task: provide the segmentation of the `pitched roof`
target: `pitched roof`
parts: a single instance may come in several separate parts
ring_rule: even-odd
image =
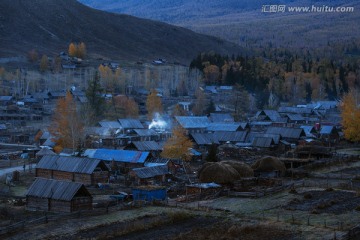
[[[271,121],[276,121],[280,119],[281,119],[281,117],[278,111],[274,110],[263,110],[259,112],[258,112],[256,116],[257,117],[261,117],[259,116],[263,115],[267,116]]]
[[[234,122],[234,118],[231,115],[227,113],[210,113],[210,120],[213,122],[218,122],[216,123],[223,122]]]
[[[274,143],[273,139],[270,137],[256,137],[253,139],[252,146],[257,147],[263,148],[267,148],[272,147],[270,146],[274,144]]]
[[[72,200],[72,199],[82,187],[87,196],[92,196],[86,189],[83,184],[75,182],[65,181],[54,180],[50,179],[36,178],[32,185],[30,187],[26,195],[35,197],[44,198],[50,198],[56,200],[68,201]]]
[[[298,139],[302,136],[305,136],[305,133],[303,129],[299,128],[295,128],[279,127],[269,127],[266,132],[266,133],[271,134],[278,134],[282,136],[280,137],[287,138]]]
[[[101,127],[113,128],[117,129],[122,127],[121,126],[119,122],[117,121],[100,121],[99,124]]]
[[[335,127],[333,126],[322,126],[320,130],[320,134],[330,134],[334,131]]]
[[[218,140],[216,138],[213,133],[192,133],[191,135],[196,143],[196,144],[200,145],[204,145],[219,144]]]
[[[135,146],[137,150],[142,151],[158,151],[162,150],[162,149],[158,143],[154,141],[132,141],[133,145]]]
[[[38,156],[53,155],[57,155],[57,154],[50,150],[51,149],[45,148],[43,148],[34,155]]]
[[[217,123],[210,123],[207,128],[208,131],[235,131],[242,130],[242,124],[240,123],[231,122],[227,123],[215,122]]]
[[[53,170],[69,172],[73,172],[89,174],[93,173],[95,169],[101,162],[101,160],[97,159],[84,158],[74,157],[69,157],[54,155],[46,155],[41,158],[41,159],[37,165],[36,168],[41,169],[49,169]]]
[[[155,177],[156,176],[161,176],[167,174],[169,174],[168,166],[166,165],[161,165],[157,166],[147,167],[139,168],[135,168],[131,170],[136,174],[137,178],[138,177],[142,179]]]
[[[186,129],[197,128],[205,128],[210,124],[210,120],[205,116],[177,116],[175,117],[177,121],[182,127]]]
[[[304,114],[311,114],[313,110],[311,108],[295,107],[279,107],[278,112],[281,113],[287,113]]]
[[[314,137],[313,132],[316,132],[314,127],[312,126],[308,126],[304,125],[299,127],[302,128],[304,131],[307,137]]]
[[[216,139],[220,142],[244,142],[246,138],[247,132],[245,131],[230,132],[222,131],[213,132]]]
[[[0,96],[0,101],[10,101],[14,98],[12,96]]]
[[[138,119],[118,119],[119,122],[121,126],[122,127],[126,129],[143,129],[144,127]]]
[[[305,119],[302,115],[298,114],[289,113],[285,115],[292,121],[305,121]]]
[[[158,134],[152,129],[135,129],[133,130],[137,133],[136,134],[142,137],[151,136],[155,136]]]
[[[172,162],[172,160],[165,158],[154,158],[152,159],[148,159],[144,164],[145,167],[150,167],[154,166],[167,165],[171,160]]]
[[[95,158],[103,160],[112,161],[112,160],[120,162],[135,163],[144,163],[147,158],[149,154],[149,152],[134,151],[128,150],[122,150],[102,149],[93,149],[95,150],[90,149],[91,151],[86,150],[84,154],[86,156],[90,158]]]
[[[254,139],[259,137],[268,138],[269,138],[269,137],[273,139],[274,143],[274,144],[278,144],[280,140],[280,134],[272,134],[264,133],[254,132],[250,132],[247,134],[246,141],[247,142],[253,142]]]

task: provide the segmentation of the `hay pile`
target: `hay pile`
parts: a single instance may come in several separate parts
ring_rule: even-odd
[[[256,171],[265,172],[280,171],[282,175],[285,174],[286,168],[284,163],[278,159],[273,157],[267,156],[268,157],[264,157],[258,160],[252,165],[252,169],[253,169]]]
[[[221,163],[224,163],[229,165],[233,167],[239,173],[241,178],[253,177],[254,176],[254,172],[252,168],[247,164],[242,162],[236,161],[228,160],[226,161],[221,161]]]
[[[245,164],[232,161],[227,161],[225,162],[205,163],[199,171],[198,170],[198,175],[200,182],[214,182],[220,184],[230,184],[237,180],[243,177],[249,177],[253,176],[253,170],[249,166]]]

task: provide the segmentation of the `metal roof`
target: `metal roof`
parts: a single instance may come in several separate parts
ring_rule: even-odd
[[[299,128],[295,128],[279,127],[269,127],[266,132],[268,134],[279,134],[284,138],[289,138],[298,139],[302,136],[305,136],[305,133],[303,129]]]
[[[48,198],[56,200],[71,201],[73,198],[82,187],[86,191],[85,194],[91,197],[91,195],[86,189],[83,184],[75,182],[65,181],[54,180],[50,179],[36,178],[32,185],[30,187],[26,195],[29,196],[43,198]]]
[[[292,121],[305,121],[305,119],[302,115],[298,114],[289,113],[285,115]]]
[[[314,127],[312,126],[308,126],[304,125],[299,127],[302,128],[304,131],[307,137],[314,137],[313,133],[316,133],[316,131]]]
[[[267,116],[271,121],[276,121],[280,119],[281,117],[278,111],[272,110],[261,110],[263,111],[259,111],[256,115],[256,117],[259,117],[263,115]]]
[[[94,171],[97,166],[101,163],[101,160],[97,159],[85,158],[73,157],[69,157],[54,155],[46,155],[41,158],[41,159],[37,165],[36,168],[41,169],[48,169],[60,171],[71,172],[90,174]]]
[[[38,156],[53,155],[57,155],[57,154],[50,150],[51,149],[45,148],[43,148],[34,155]]]
[[[247,132],[245,131],[230,132],[222,131],[213,132],[216,139],[220,142],[244,142],[246,138]]]
[[[147,167],[139,168],[135,168],[131,170],[136,174],[137,178],[138,177],[142,179],[155,177],[156,176],[160,176],[164,175],[169,174],[168,166],[166,165],[162,165],[158,166]]]
[[[210,113],[210,120],[213,122],[234,122],[234,119],[230,114],[226,113]]]
[[[118,119],[119,122],[122,128],[127,129],[143,129],[144,127],[138,119]]]
[[[54,147],[55,146],[55,142],[54,142],[53,138],[49,138],[40,146]]]
[[[235,131],[242,130],[242,124],[240,123],[234,123],[236,122],[230,123],[221,123],[218,122],[214,123],[210,123],[207,128],[208,131]]]
[[[117,129],[121,128],[121,126],[119,122],[117,121],[100,121],[99,124],[101,127],[113,128]]]
[[[177,121],[182,127],[186,129],[197,128],[206,128],[210,124],[210,120],[205,116],[177,116],[175,117]]]
[[[267,148],[272,147],[270,146],[274,144],[274,143],[273,139],[270,137],[256,137],[253,139],[252,146],[254,147]]]
[[[0,96],[0,101],[10,101],[14,98],[12,96]]]
[[[137,150],[142,151],[158,151],[162,150],[162,149],[157,142],[153,141],[135,141],[131,143],[133,143]]]
[[[212,133],[192,133],[191,135],[194,140],[195,140],[196,144],[200,145],[204,145],[219,144],[219,143],[214,134]]]
[[[114,160],[114,161],[130,163],[144,163],[147,158],[149,154],[149,152],[134,151],[128,150],[121,150],[101,149],[97,149],[93,152],[92,156],[87,156],[89,157],[110,161]],[[86,150],[85,153],[86,155]]]
[[[155,136],[158,134],[152,129],[134,129],[135,133],[140,136],[142,137],[151,136]]]
[[[279,107],[278,112],[283,113],[288,113],[305,114],[311,114],[313,110],[311,108],[295,107]]]
[[[273,139],[274,143],[274,144],[278,144],[280,140],[280,134],[272,134],[256,132],[250,132],[247,134],[246,141],[247,142],[253,142],[254,139],[259,137],[263,137],[267,138],[269,137]]]
[[[331,134],[333,132],[334,128],[334,126],[322,126],[320,130],[320,134]]]

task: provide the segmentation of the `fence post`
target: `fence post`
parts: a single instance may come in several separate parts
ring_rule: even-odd
[[[310,226],[310,215],[308,215],[307,221],[307,225]]]

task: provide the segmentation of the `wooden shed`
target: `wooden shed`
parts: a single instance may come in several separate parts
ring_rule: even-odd
[[[96,185],[97,183],[101,183],[108,182],[109,176],[109,170],[105,163],[99,159],[95,159],[74,157],[68,157],[53,155],[44,155],[41,159],[37,165],[36,170],[36,177],[39,177],[51,179],[64,180],[82,183],[86,185]]]
[[[140,168],[136,168],[132,169],[129,173],[131,179],[134,180],[134,184],[137,185],[144,185],[148,184],[161,183],[165,182],[166,178],[166,176],[170,175],[169,170],[167,165],[161,165],[159,166],[146,167]]]
[[[30,187],[26,196],[27,210],[36,210],[56,212],[72,212],[82,210],[92,210],[92,197],[86,188],[82,183],[63,181],[54,180],[41,178],[37,178]]]

